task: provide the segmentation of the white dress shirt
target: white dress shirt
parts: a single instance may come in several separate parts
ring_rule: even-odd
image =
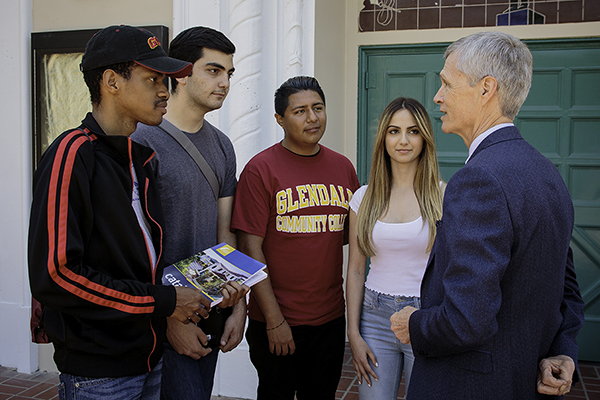
[[[496,125],[490,128],[481,134],[477,137],[475,139],[471,144],[469,148],[469,155],[465,163],[466,164],[482,141],[494,132],[502,128],[503,128],[515,125],[512,123],[501,123],[503,124]]]

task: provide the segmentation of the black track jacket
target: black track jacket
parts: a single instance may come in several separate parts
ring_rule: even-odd
[[[87,377],[117,377],[141,374],[150,371],[161,358],[166,329],[166,317],[175,310],[176,296],[174,287],[161,285],[162,264],[162,213],[149,162],[154,155],[154,151],[123,136],[107,136],[89,113],[79,128],[62,133],[48,149],[34,175],[33,200],[30,222],[28,250],[29,276],[32,295],[45,306],[43,326],[55,348],[54,358],[60,372]],[[145,239],[132,206],[133,177],[131,168],[132,162],[138,179],[140,198],[144,214],[151,228],[152,238],[158,261],[153,266]]]

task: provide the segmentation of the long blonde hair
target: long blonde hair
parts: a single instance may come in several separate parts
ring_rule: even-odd
[[[442,192],[440,186],[440,176],[431,120],[422,104],[411,98],[400,97],[391,101],[381,115],[374,144],[371,169],[369,177],[368,186],[357,215],[357,233],[359,248],[366,257],[371,257],[376,254],[372,236],[373,229],[377,220],[387,212],[391,193],[392,174],[390,157],[386,150],[385,141],[388,127],[391,119],[396,112],[404,109],[411,113],[424,140],[414,181],[414,188],[423,220],[428,222],[429,230],[429,235],[427,251],[431,250],[435,238],[436,228],[435,222],[442,218]]]

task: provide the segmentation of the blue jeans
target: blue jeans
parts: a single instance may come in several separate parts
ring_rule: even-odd
[[[213,348],[209,354],[197,360],[185,355],[181,355],[174,350],[169,343],[165,342],[163,358],[164,362],[162,381],[161,400],[181,400],[185,399],[204,400],[210,400],[212,390],[214,381],[214,376],[219,352],[219,348]]]
[[[395,336],[391,328],[390,318],[392,314],[409,305],[420,309],[420,302],[418,297],[393,296],[379,293],[366,288],[362,308],[360,326],[361,335],[371,349],[377,359],[378,367],[371,366],[378,377],[378,381],[371,378],[372,386],[370,387],[364,382],[359,387],[359,396],[361,400],[389,400],[396,399],[401,381],[403,366],[405,370],[406,390],[408,386],[414,362],[414,357],[411,345],[402,344]]]
[[[61,373],[59,377],[61,382],[58,387],[59,399],[62,400],[135,400],[160,400],[161,383],[162,359],[151,372],[139,375],[115,378],[90,378]]]

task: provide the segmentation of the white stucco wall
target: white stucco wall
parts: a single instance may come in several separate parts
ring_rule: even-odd
[[[29,33],[31,29],[31,0],[26,0],[3,2],[0,18],[0,34],[4,39],[3,44],[0,48],[0,66],[4,80],[4,95],[0,101],[0,118],[2,122],[0,154],[0,185],[1,189],[0,202],[0,274],[3,278],[0,281],[0,365],[15,367],[21,371],[30,372],[37,364],[37,348],[30,343],[29,326],[29,315],[30,299],[26,266],[27,225],[30,200],[31,156],[30,124],[29,67]]]
[[[164,25],[172,28],[173,7],[171,0],[104,0],[100,1],[70,0],[30,0],[33,5],[32,15],[33,21],[32,29],[36,32],[101,28],[112,25],[123,24],[138,26],[153,25]]]
[[[344,29],[347,22],[345,18],[345,9],[347,1],[343,0],[316,1],[315,20],[315,70],[314,75],[319,81],[325,94],[327,110],[327,130],[321,141],[324,145],[341,153],[352,159],[352,155],[345,152],[347,136],[345,129],[344,107],[346,102],[350,100],[346,98],[345,76],[346,62]]]

